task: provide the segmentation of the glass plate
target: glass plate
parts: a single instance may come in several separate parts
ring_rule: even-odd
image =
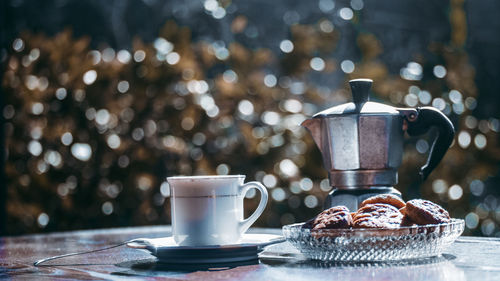
[[[464,229],[464,219],[452,219],[451,223],[402,227],[395,229],[333,229],[313,230],[302,228],[303,223],[283,226],[283,234],[286,239],[307,257],[314,260],[333,261],[391,261],[438,256],[461,235]]]

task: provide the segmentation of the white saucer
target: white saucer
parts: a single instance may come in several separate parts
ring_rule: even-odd
[[[265,246],[286,241],[281,235],[261,234],[244,234],[239,244],[227,245],[203,246],[198,247],[190,246],[177,246],[173,237],[156,238],[141,238],[130,241],[127,245],[130,248],[146,250],[156,257],[159,263],[191,264],[200,263],[229,263],[246,261],[258,259],[258,254],[263,250]]]

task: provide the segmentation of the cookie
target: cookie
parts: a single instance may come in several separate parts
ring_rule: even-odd
[[[403,226],[412,226],[416,225],[416,224],[409,216],[405,215],[404,214],[400,225]]]
[[[400,226],[403,216],[396,207],[388,204],[375,203],[377,204],[368,204],[363,207],[359,209],[354,217],[353,226],[355,228],[397,228]]]
[[[352,224],[352,218],[350,213],[347,207],[343,206],[336,206],[323,211],[314,218],[307,222],[304,226],[310,228],[314,230],[325,229],[334,229],[349,228]]]
[[[378,203],[387,204],[391,205],[399,209],[404,207],[405,206],[405,202],[399,197],[395,195],[391,194],[382,194],[374,196],[373,196],[361,202],[359,208],[361,208],[366,205],[369,204],[374,204]]]
[[[446,223],[451,221],[449,214],[445,209],[438,205],[430,201],[426,200],[418,199],[407,201],[406,205],[405,212],[408,217],[416,223],[420,225]]]

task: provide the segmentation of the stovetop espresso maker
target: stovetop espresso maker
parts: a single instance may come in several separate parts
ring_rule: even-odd
[[[450,120],[438,110],[432,107],[404,108],[397,108],[384,104],[369,101],[369,92],[373,81],[369,79],[357,79],[349,81],[354,101],[329,108],[316,114],[310,119],[306,120],[301,124],[309,131],[321,153],[323,158],[324,167],[328,170],[330,183],[333,189],[325,201],[325,208],[340,205],[345,205],[352,211],[356,211],[360,203],[367,198],[377,194],[394,194],[401,196],[400,192],[393,187],[398,181],[397,170],[402,161],[404,131],[408,132],[410,136],[420,135],[427,132],[432,126],[437,128],[438,134],[430,150],[427,162],[420,170],[421,177],[424,181],[442,159],[454,139],[454,128]]]

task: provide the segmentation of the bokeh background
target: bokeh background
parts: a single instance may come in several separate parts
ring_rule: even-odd
[[[418,180],[418,169],[424,163],[435,132],[418,138],[407,138],[397,188],[402,191],[404,199],[423,198],[433,200],[448,209],[453,217],[466,218],[466,235],[500,236],[499,148],[500,112],[500,1],[350,0],[279,1],[155,0],[78,1],[74,0],[11,0],[1,2],[1,106],[4,173],[0,188],[1,226],[3,235],[108,227],[170,224],[169,187],[164,178],[172,175],[227,174],[246,174],[248,180],[259,180],[268,187],[271,197],[266,210],[256,225],[262,227],[275,227],[306,220],[321,210],[324,198],[330,190],[319,152],[308,134],[299,124],[318,111],[351,100],[347,84],[348,79],[364,77],[373,79],[372,99],[400,107],[433,106],[443,111],[454,123],[457,133],[453,144],[440,165],[424,183]],[[257,204],[258,194],[248,193],[245,210],[250,213]]]

